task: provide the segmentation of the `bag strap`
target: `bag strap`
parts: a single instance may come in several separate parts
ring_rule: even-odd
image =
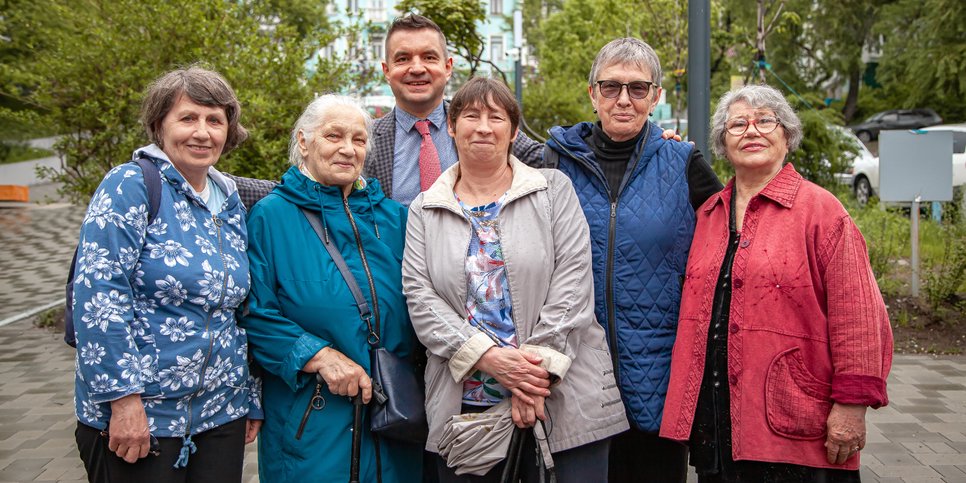
[[[151,160],[146,157],[142,156],[135,160],[142,170],[145,185],[147,190],[149,206],[148,219],[148,225],[152,224],[159,210],[161,197],[161,178],[159,169]]]
[[[372,316],[369,306],[354,276],[350,271],[344,259],[339,251],[334,246],[325,234],[325,229],[322,225],[317,215],[307,208],[299,207],[303,214],[310,224],[340,272],[344,280],[355,300],[355,303],[362,319],[367,325],[369,332],[367,340],[372,347],[378,347],[379,343],[379,335],[372,330],[371,320]]]

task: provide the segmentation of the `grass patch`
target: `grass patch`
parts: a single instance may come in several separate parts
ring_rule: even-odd
[[[53,156],[54,152],[49,150],[34,148],[23,144],[5,142],[0,144],[0,164],[7,164]]]

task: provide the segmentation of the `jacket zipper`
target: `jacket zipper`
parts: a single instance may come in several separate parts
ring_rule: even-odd
[[[210,361],[213,349],[214,337],[209,331],[211,318],[214,310],[210,310],[206,316],[205,323],[205,333],[208,334],[209,343],[208,350],[199,374],[199,385],[197,389],[190,397],[187,405],[188,409],[188,421],[185,432],[185,437],[190,437],[191,426],[193,421],[193,403],[197,395],[205,381],[205,373]],[[227,287],[227,276],[228,278],[227,266],[224,258],[223,247],[222,232],[221,228],[222,222],[216,215],[212,214],[212,220],[216,228],[216,232],[218,241],[218,251],[222,264],[224,276],[223,276],[221,293],[218,304],[213,307],[215,310],[223,304]]]
[[[377,337],[381,338],[380,316],[378,299],[373,277],[369,266],[358,228],[356,224],[348,202],[348,197],[343,197],[343,206],[349,220],[356,241],[356,245],[359,252],[369,287],[373,306],[373,316],[375,320],[375,333]],[[382,483],[381,453],[379,438],[376,434],[372,434],[375,448],[375,454],[377,479],[378,483]],[[373,332],[371,325],[368,331]]]
[[[613,290],[614,266],[614,252],[613,248],[616,236],[617,207],[629,177],[624,179],[619,187],[617,194],[613,196],[606,178],[598,166],[581,156],[577,156],[567,148],[558,139],[552,138],[557,141],[557,146],[564,150],[570,157],[581,164],[601,181],[604,187],[610,203],[610,212],[608,226],[607,255],[605,269],[605,303],[607,315],[608,334],[615,377],[616,382],[620,385],[620,369],[617,342],[617,335],[615,315],[616,311]],[[636,168],[639,155],[650,133],[650,126],[648,122],[645,130],[642,143],[632,153],[632,158],[629,162],[628,167],[632,173]]]

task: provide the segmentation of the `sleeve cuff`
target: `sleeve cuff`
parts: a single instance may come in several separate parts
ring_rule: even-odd
[[[142,394],[145,389],[141,386],[128,386],[128,387],[101,393],[88,393],[88,398],[91,403],[101,404],[102,403],[108,403],[122,398],[132,394]]]
[[[864,405],[876,409],[888,404],[888,398],[886,390],[886,381],[879,377],[864,375],[845,374],[834,376],[832,382],[832,390],[830,398],[837,403],[844,404]]]
[[[524,344],[520,349],[540,356],[543,360],[540,365],[544,369],[557,378],[557,383],[564,378],[572,363],[571,359],[562,353],[548,347],[526,344]]]
[[[288,376],[282,377],[293,391],[296,391],[313,379],[306,374],[300,371],[310,359],[323,348],[330,346],[330,344],[315,336],[305,332],[293,345],[291,352],[286,357],[283,366],[287,371]]]
[[[496,345],[488,336],[482,333],[478,333],[467,340],[449,361],[449,368],[454,381],[458,383],[464,380],[470,373],[473,369],[475,365],[485,352]]]

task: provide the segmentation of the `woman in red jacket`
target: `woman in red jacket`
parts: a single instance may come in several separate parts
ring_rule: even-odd
[[[686,274],[678,335],[674,348],[670,383],[661,431],[663,437],[687,442],[700,482],[776,481],[817,482],[859,482],[859,453],[865,445],[865,410],[887,405],[886,380],[892,360],[892,335],[884,304],[870,267],[863,237],[835,196],[803,178],[785,158],[798,147],[802,137],[801,123],[782,95],[770,86],[747,86],[723,95],[711,123],[714,154],[728,159],[735,168],[735,179],[700,207]]]

